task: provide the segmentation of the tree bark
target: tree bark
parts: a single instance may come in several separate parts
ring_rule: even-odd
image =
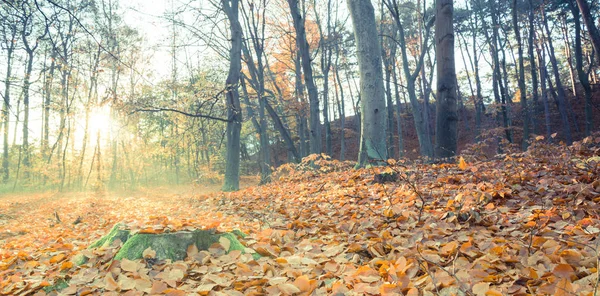
[[[538,85],[539,87],[538,76],[538,72],[536,63],[536,59],[534,51],[535,36],[534,13],[533,0],[529,0],[529,7],[528,18],[529,24],[528,47],[528,52],[530,64],[530,70],[532,85],[533,112],[530,112],[532,122],[533,126],[533,133],[536,134],[538,133],[538,122],[537,124],[538,112],[540,111]]]
[[[579,11],[576,4],[573,0],[568,1],[574,21],[575,33],[575,49],[576,69],[578,76],[578,78],[584,90],[585,100],[585,135],[590,136],[593,127],[592,100],[592,91],[588,76],[583,67],[583,56],[581,36],[581,24]]]
[[[222,189],[225,191],[234,191],[239,190],[240,143],[240,136],[242,120],[242,113],[238,90],[240,78],[241,66],[242,36],[242,28],[239,19],[239,0],[221,0],[223,9],[228,16],[231,42],[231,47],[229,53],[230,62],[228,76],[225,83],[226,93],[226,101],[228,120],[226,131],[227,138],[226,155],[226,168],[224,182]]]
[[[9,158],[9,142],[10,108],[11,92],[10,94],[11,87],[12,71],[13,55],[16,44],[17,43],[12,41],[15,40],[17,35],[16,21],[11,24],[7,23],[7,27],[10,31],[7,32],[8,36],[4,37],[8,40],[4,40],[7,47],[5,48],[7,56],[6,63],[7,65],[3,99],[2,118],[3,141],[2,174],[2,182],[7,183],[10,177]]]
[[[518,54],[519,73],[518,80],[518,84],[520,97],[522,117],[523,123],[523,130],[522,149],[526,150],[528,146],[529,132],[530,134],[529,125],[529,114],[527,101],[525,79],[524,56],[522,41],[521,36],[520,28],[518,20],[518,13],[517,0],[513,0],[513,25],[515,36],[517,42]]]
[[[457,125],[458,121],[457,106],[457,98],[456,75],[454,53],[453,5],[453,0],[436,0],[435,38],[436,42],[437,76],[437,85],[436,134],[435,155],[439,158],[446,158],[455,156],[457,153]]]
[[[347,0],[352,20],[357,47],[362,101],[361,106],[362,121],[361,126],[361,137],[362,139],[359,154],[366,151],[366,162],[380,163],[387,160],[385,99],[383,79],[381,54],[375,20],[374,9],[370,0]],[[366,164],[358,162],[361,166]]]
[[[597,62],[600,66],[600,30],[596,26],[594,22],[594,18],[591,13],[589,5],[587,0],[576,0],[578,6],[580,11],[583,18],[584,23],[588,29],[588,33],[590,37],[597,56]]]

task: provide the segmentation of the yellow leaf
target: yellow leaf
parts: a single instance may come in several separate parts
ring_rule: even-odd
[[[50,263],[56,263],[61,261],[66,257],[64,253],[63,255],[62,253],[54,256],[50,259]]]
[[[224,238],[223,236],[219,238],[219,242],[223,247],[226,251],[229,251],[231,243],[231,241],[225,237]]]
[[[151,247],[149,247],[143,251],[143,257],[146,258],[155,258],[156,254],[156,251],[152,250]]]
[[[138,265],[135,261],[127,260],[129,259],[124,258],[121,262],[121,269],[125,271],[132,272],[133,272],[137,271]]]
[[[459,159],[459,163],[458,165],[459,169],[464,170],[466,170],[468,166],[468,165],[462,156]]]

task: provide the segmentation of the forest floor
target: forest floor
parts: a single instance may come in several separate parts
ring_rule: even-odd
[[[600,244],[600,134],[568,147],[548,144],[539,138],[526,153],[504,154],[487,160],[471,153],[453,164],[432,164],[392,162],[386,167],[354,170],[351,163],[313,157],[298,165],[283,165],[273,176],[274,182],[264,186],[249,186],[235,193],[219,193],[217,185],[197,187],[151,188],[130,193],[87,193],[14,195],[0,198],[0,294],[7,295],[136,295],[155,294],[178,295],[326,295],[596,295],[598,288],[598,267]],[[182,262],[165,262],[146,259],[111,261],[119,245],[90,251],[85,249],[121,221],[132,229],[145,229],[155,233],[200,228],[221,231],[240,230],[249,235],[240,241],[247,247],[246,252],[234,251],[224,255],[222,244],[198,253],[193,252]],[[82,252],[97,259],[80,266],[74,265],[71,260]],[[373,180],[380,173],[398,176],[396,181],[378,183]],[[256,260],[254,251],[262,256]]]

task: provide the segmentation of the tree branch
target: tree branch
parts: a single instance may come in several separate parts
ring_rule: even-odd
[[[230,122],[233,120],[216,117],[210,115],[198,114],[194,114],[179,110],[170,108],[155,108],[145,109],[139,108],[141,109],[136,109],[133,111],[129,113],[132,114],[140,112],[149,112],[153,113],[166,111],[164,112],[172,112],[181,114],[190,117],[199,118],[203,118],[220,121],[225,122]]]

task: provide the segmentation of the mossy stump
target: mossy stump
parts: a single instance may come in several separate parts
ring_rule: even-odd
[[[122,224],[116,224],[107,235],[98,240],[87,248],[109,247],[118,240],[124,243],[114,257],[115,260],[120,260],[124,258],[134,260],[143,258],[143,251],[150,248],[156,252],[154,259],[161,260],[169,259],[173,261],[184,260],[187,255],[187,250],[190,245],[195,245],[198,250],[208,250],[212,244],[219,243],[221,238],[225,238],[230,241],[228,252],[235,250],[244,250],[245,246],[240,243],[236,236],[244,236],[240,231],[234,231],[231,233],[217,233],[212,230],[204,230],[182,231],[156,234],[146,233],[132,233]],[[78,265],[86,263],[88,258],[83,255],[80,255],[73,261]]]

